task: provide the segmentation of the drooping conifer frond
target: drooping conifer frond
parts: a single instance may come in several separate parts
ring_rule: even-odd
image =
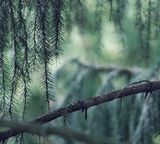
[[[2,106],[4,109],[4,113],[6,113],[6,107],[7,107],[6,103],[6,99],[8,98],[10,90],[9,83],[10,76],[9,75],[9,67],[8,69],[9,64],[8,55],[7,56],[8,49],[4,48],[7,47],[8,42],[7,35],[8,29],[6,24],[8,17],[7,8],[5,7],[7,7],[5,2],[3,1],[0,6],[0,16],[1,14],[0,21],[0,26],[1,24],[0,29],[0,94],[2,97],[0,98],[0,102]]]
[[[15,9],[13,2],[14,1],[9,0],[8,2],[8,6],[10,21],[11,25],[10,29],[11,35],[11,40],[12,54],[12,58],[13,64],[12,68],[13,68],[12,76],[12,80],[11,84],[12,82],[11,95],[10,97],[9,112],[12,119],[13,109],[15,107],[14,100],[14,96],[16,93],[17,86],[18,82],[18,79],[20,75],[22,68],[22,64],[21,62],[23,61],[22,56],[22,50],[19,44],[19,39],[18,35],[19,33],[18,29],[19,30],[17,26],[18,26],[17,24],[17,20],[15,16],[16,16]]]
[[[48,28],[49,22],[48,14],[49,10],[49,3],[47,1],[43,1],[37,0],[36,3],[37,11],[38,15],[39,31],[39,43],[40,61],[41,61],[43,65],[42,66],[43,71],[42,76],[42,84],[44,88],[46,99],[48,105],[48,109],[50,112],[50,99],[53,98],[53,94],[51,88],[53,84],[52,77],[51,79],[51,74],[49,66],[49,63],[52,57],[52,50],[49,43],[49,32]],[[59,42],[57,40],[56,46],[60,46],[59,45]],[[55,47],[57,48],[59,47]]]
[[[28,41],[28,36],[26,27],[26,23],[24,17],[25,17],[24,14],[24,5],[22,1],[23,0],[19,0],[18,5],[18,13],[19,25],[20,29],[19,38],[19,42],[21,43],[21,47],[25,49],[23,49],[24,54],[23,67],[23,71],[24,71],[27,78],[29,78],[29,59],[28,61],[29,55],[29,49],[27,39]]]
[[[63,15],[64,5],[64,1],[62,0],[52,0],[52,21],[53,25],[52,25],[53,27],[52,28],[51,41],[53,45],[53,53],[54,57],[59,58],[59,57],[62,52],[61,46],[63,39],[63,29],[62,31],[63,23]]]
[[[5,44],[4,36],[5,38],[4,27],[3,23],[5,16],[4,12],[3,3],[0,7],[1,14],[0,25],[1,25],[0,30],[0,65],[1,79],[1,88],[2,86],[1,90],[3,91],[3,100],[2,100],[5,106],[5,89],[4,74],[4,42]]]
[[[24,102],[23,110],[22,114],[23,120],[25,119],[25,115],[27,107],[27,97],[29,94],[29,82],[30,76],[29,69],[30,71],[29,60],[29,50],[28,43],[27,39],[28,41],[28,36],[26,27],[26,23],[24,17],[24,7],[23,9],[24,4],[23,4],[22,0],[19,0],[18,3],[18,27],[20,28],[19,35],[19,44],[23,52],[24,56],[22,66],[21,75],[22,73],[23,85],[23,90],[22,95]]]
[[[30,66],[32,71],[36,71],[36,68],[37,70],[39,64],[38,61],[39,57],[39,53],[37,41],[38,37],[38,31],[37,33],[38,29],[38,15],[33,8],[31,9],[33,9],[31,15],[31,21],[29,23],[29,44],[31,53],[31,57]]]
[[[22,88],[23,88],[22,92],[22,96],[24,101],[23,114],[23,120],[24,118],[26,109],[27,101],[27,97],[29,94],[29,90],[30,70],[33,72],[30,68],[30,66],[37,65],[38,63],[42,63],[42,68],[44,71],[42,79],[46,97],[47,102],[49,108],[49,97],[52,97],[53,93],[51,93],[53,84],[51,72],[49,66],[50,61],[53,56],[59,57],[61,52],[62,52],[61,48],[61,44],[63,39],[62,37],[63,17],[63,1],[53,1],[50,3],[50,1],[46,1],[46,2],[38,0],[33,2],[32,0],[28,2],[34,4],[29,8],[33,10],[32,12],[33,16],[29,19],[30,23],[30,28],[31,35],[28,36],[27,28],[28,29],[26,18],[26,5],[29,3],[21,0],[15,1],[8,0],[10,1],[4,1],[9,17],[7,20],[10,24],[10,28],[8,36],[12,37],[11,38],[12,56],[11,60],[12,64],[11,68],[12,68],[11,88],[10,93],[9,108],[9,112],[12,118],[13,108],[15,108],[15,103],[14,99],[17,92],[18,83],[20,82],[23,83]],[[4,59],[3,49],[1,49],[1,56]],[[51,20],[53,28],[51,31],[49,29],[51,25]],[[52,20],[49,18],[52,14]],[[2,66],[5,60],[2,60]],[[5,86],[3,83],[3,90]],[[2,75],[3,78],[4,71]],[[51,7],[49,4],[52,4]],[[33,41],[31,42],[32,37]]]

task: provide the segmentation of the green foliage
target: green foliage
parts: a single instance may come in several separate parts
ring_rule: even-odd
[[[159,91],[155,93],[151,94],[145,100],[144,98],[145,94],[140,94],[137,96],[123,98],[122,103],[118,100],[101,105],[95,108],[89,109],[87,113],[87,120],[86,122],[84,113],[80,112],[75,113],[71,115],[67,115],[58,122],[63,123],[68,126],[83,132],[89,133],[95,137],[99,137],[114,138],[114,143],[118,144],[127,142],[128,143],[141,143],[150,144],[152,141],[152,136],[159,131],[160,126],[159,123],[159,97],[156,96],[159,95]],[[77,70],[74,70],[76,77],[74,76],[69,78],[63,79],[64,83],[70,81],[67,79],[71,79],[67,88],[68,90],[68,94],[64,96],[64,100],[62,106],[65,106],[78,100],[85,99],[89,98],[96,95],[100,95],[104,93],[123,86],[129,83],[145,79],[155,79],[159,77],[159,73],[155,72],[155,68],[150,70],[146,70],[136,73],[136,75],[130,75],[129,77],[127,73],[120,72],[114,69],[108,72],[103,72],[99,69],[93,68],[91,64],[86,67],[85,63],[80,64],[75,60],[75,65],[77,62]],[[58,75],[56,82],[63,83]],[[59,71],[63,72],[63,67],[56,73],[59,75]],[[63,85],[60,89],[65,89],[67,85]],[[72,63],[68,63],[69,66]]]
[[[41,69],[42,86],[45,93],[46,100],[48,104],[48,108],[50,111],[50,106],[49,102],[53,97],[53,84],[51,71],[50,66],[50,61],[52,60],[53,56],[58,57],[61,50],[62,33],[61,29],[63,25],[63,19],[62,15],[63,7],[60,1],[53,1],[51,2],[47,1],[43,2],[38,0],[36,1],[24,1],[20,0],[16,1],[6,0],[1,3],[1,26],[0,30],[1,38],[0,44],[1,48],[1,77],[2,79],[1,84],[2,88],[3,100],[4,107],[7,107],[5,98],[7,94],[9,101],[9,106],[8,111],[12,119],[13,116],[13,111],[17,110],[16,105],[16,95],[19,96],[19,87],[23,88],[22,89],[23,103],[24,106],[23,111],[23,119],[25,119],[25,115],[27,107],[27,103],[30,93],[30,89],[31,77],[32,73],[38,69]],[[51,26],[53,30],[51,32]],[[52,4],[52,7],[49,5]],[[9,69],[6,67],[10,67]]]
[[[0,118],[25,121],[33,119],[58,107],[68,105],[82,99],[88,99],[93,96],[102,94],[109,91],[123,87],[129,83],[146,79],[159,79],[160,25],[159,11],[160,5],[159,0],[67,0],[0,0]],[[122,143],[144,144],[157,143],[158,135],[156,138],[152,136],[159,131],[160,127],[159,123],[160,119],[159,107],[160,101],[158,97],[159,93],[157,92],[148,97],[144,101],[142,94],[132,97],[123,99],[121,104],[119,100],[102,105],[87,111],[87,113],[83,113],[79,112],[72,115],[67,115],[59,120],[55,121],[56,124],[62,125],[64,124],[78,130],[99,138],[113,138],[113,143],[121,144]],[[28,140],[31,135],[23,135],[16,138],[15,143],[49,143],[47,140],[39,142],[39,138],[35,137]],[[141,71],[137,68],[130,69],[133,73],[124,71],[117,65],[130,66],[140,66]],[[69,139],[63,139],[56,142],[65,143],[77,143]],[[108,67],[112,70],[103,70],[104,67]],[[13,138],[7,143],[14,143]],[[117,66],[112,66],[113,62]],[[57,140],[54,136],[53,140]],[[83,58],[83,63],[80,62]]]

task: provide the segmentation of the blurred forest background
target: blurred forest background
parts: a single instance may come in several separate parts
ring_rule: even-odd
[[[82,100],[109,92],[117,89],[122,88],[131,83],[143,80],[158,80],[160,77],[160,60],[159,56],[160,52],[160,0],[0,0],[0,101],[0,119],[19,121],[29,121],[49,112],[76,102]],[[51,122],[46,125],[53,126],[63,126],[90,136],[99,140],[103,139],[107,139],[106,143],[113,144],[160,144],[160,92],[155,92],[145,97],[143,93],[137,95],[116,100],[88,109],[87,121],[85,120],[84,115],[81,111],[66,115]],[[81,143],[73,139],[53,136],[47,137],[42,137],[30,134],[23,134],[2,142],[9,144],[76,144]],[[2,132],[5,129],[0,124]]]

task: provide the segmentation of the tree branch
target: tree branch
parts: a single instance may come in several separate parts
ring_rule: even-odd
[[[131,68],[129,68],[121,67],[117,65],[107,65],[107,66],[96,64],[88,64],[79,60],[80,59],[74,58],[76,59],[72,59],[71,62],[73,62],[77,64],[82,67],[86,68],[87,69],[93,70],[97,72],[110,73],[108,72],[114,71],[118,71],[120,75],[121,74],[126,74],[130,76],[136,75],[137,74],[141,72],[143,70],[137,67]]]
[[[72,138],[79,141],[87,143],[96,144],[106,144],[110,142],[108,141],[112,141],[111,139],[101,140],[97,140],[92,137],[86,135],[72,130],[68,128],[64,127],[62,128],[50,126],[45,127],[38,124],[25,123],[21,123],[10,121],[8,121],[0,119],[0,125],[6,127],[12,128],[16,131],[24,130],[23,131],[25,132],[38,135],[39,136],[45,136],[54,135],[67,138]]]
[[[33,123],[44,124],[49,122],[62,116],[66,114],[67,111],[68,115],[70,113],[81,110],[84,111],[93,106],[95,106],[106,102],[111,101],[118,98],[121,98],[129,96],[140,93],[146,93],[158,90],[160,90],[160,81],[154,81],[150,82],[150,81],[145,80],[143,81],[133,83],[126,87],[122,89],[106,93],[100,96],[93,97],[84,101],[78,101],[78,102],[74,104],[70,104],[70,105],[64,108],[61,108],[49,113],[42,116],[27,123]],[[17,130],[12,129],[2,132],[0,132],[0,141],[7,139],[23,132],[25,131],[21,130]]]

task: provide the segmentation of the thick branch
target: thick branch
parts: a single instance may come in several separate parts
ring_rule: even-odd
[[[107,144],[106,142],[107,140],[97,140],[92,137],[86,135],[72,130],[68,128],[64,127],[62,128],[50,126],[45,127],[40,125],[28,123],[19,123],[11,121],[1,120],[0,118],[0,125],[6,127],[12,128],[16,131],[18,131],[22,130],[27,133],[35,134],[39,136],[45,136],[54,135],[67,138],[72,138],[82,142],[94,144]],[[108,139],[109,142],[111,140],[109,139]]]
[[[142,81],[131,84],[123,89],[118,90],[103,94],[104,95],[94,97],[84,101],[78,101],[77,103],[73,104],[71,104],[67,107],[56,110],[29,122],[30,123],[35,123],[42,124],[47,123],[66,114],[67,111],[68,115],[70,113],[81,110],[83,111],[93,106],[94,106],[110,101],[115,99],[124,97],[140,93],[146,93],[158,90],[160,90],[160,81],[151,81],[153,82],[145,81]],[[21,133],[25,131],[21,130],[17,130],[16,132],[14,129],[12,129],[2,132],[0,132],[0,141],[4,140]]]

